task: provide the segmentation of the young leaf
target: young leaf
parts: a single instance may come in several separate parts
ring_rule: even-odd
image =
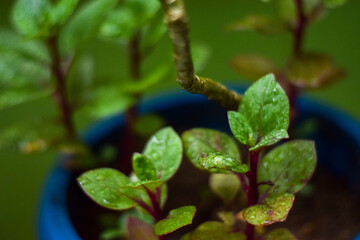
[[[185,206],[170,211],[169,215],[167,218],[157,222],[154,228],[154,231],[157,236],[165,235],[174,231],[184,226],[191,224],[196,211],[196,208],[193,206]]]
[[[210,170],[214,169],[220,172],[222,172],[222,170],[225,170],[240,173],[244,173],[248,171],[248,165],[246,164],[242,164],[237,160],[221,153],[217,152],[218,153],[212,153],[200,154],[199,158],[198,160],[201,166],[208,170]]]
[[[236,160],[240,163],[240,155],[236,144],[233,139],[226,134],[218,131],[209,129],[201,128],[193,128],[193,129],[186,131],[182,134],[182,139],[184,143],[185,153],[189,160],[199,169],[204,170],[204,169],[200,164],[198,160],[200,155],[213,152],[220,152],[227,155]]]
[[[269,225],[276,222],[280,222],[285,221],[288,214],[292,206],[295,197],[293,194],[285,193],[273,193],[268,196],[261,204],[254,205],[247,208],[243,211],[243,216],[246,221],[251,224],[258,226]]]
[[[242,233],[234,232],[232,232],[232,228],[225,224],[220,222],[214,221],[210,221],[202,224],[193,231],[191,232],[189,238],[188,236],[188,240],[246,240],[246,236]]]
[[[247,78],[256,80],[265,75],[271,72],[276,72],[279,70],[278,69],[274,63],[269,59],[263,56],[257,55],[252,55],[248,54],[246,55],[239,55],[233,58],[230,63],[231,67],[237,72],[243,76]]]
[[[243,115],[247,120],[247,125],[251,126],[252,134],[248,134],[252,137],[257,135],[256,146],[251,146],[250,150],[254,150],[260,147],[272,144],[282,139],[287,137],[286,131],[289,124],[289,102],[285,92],[276,81],[273,74],[268,74],[260,79],[251,86],[248,89],[245,93],[242,101],[239,107],[239,113]],[[235,128],[232,127],[232,131],[236,130],[236,125]]]
[[[215,173],[210,175],[209,182],[210,187],[214,193],[218,196],[226,203],[228,203],[232,201],[235,197],[241,185],[239,180],[234,174],[230,173]]]
[[[220,219],[222,220],[224,224],[230,227],[233,227],[235,223],[236,219],[235,218],[234,212],[230,212],[222,211],[217,214]]]
[[[175,131],[171,127],[167,127],[162,129],[153,135],[147,143],[144,151],[144,155],[151,159],[156,168],[157,174],[157,178],[165,181],[172,177],[177,170],[180,164],[182,156],[182,145],[181,140]]]
[[[314,144],[312,141],[300,140],[294,140],[283,144],[269,152],[263,159],[258,171],[258,182],[263,182],[270,181],[272,185],[264,185],[260,186],[260,191],[273,192],[282,192],[295,193],[299,191],[304,187],[314,171],[316,163],[316,153]]]
[[[135,240],[158,240],[158,237],[154,235],[153,227],[147,223],[141,220],[134,217],[129,217],[127,221],[128,237],[128,239]]]
[[[157,175],[156,168],[152,161],[149,158],[142,154],[138,153],[134,153],[133,156],[132,161],[133,159],[133,169],[137,177],[141,180],[155,180]]]
[[[131,208],[137,204],[133,201],[127,197],[135,197],[135,192],[130,189],[122,189],[122,187],[129,185],[130,181],[128,177],[122,173],[116,170],[107,168],[99,168],[101,169],[91,170],[81,175],[78,179],[80,185],[87,195],[100,205],[110,209],[121,210]]]
[[[315,53],[308,53],[300,56],[291,60],[288,65],[286,69],[286,73],[290,82],[296,86],[300,88],[318,88],[332,83],[341,79],[345,75],[345,71],[343,69],[336,67],[331,57],[327,55]]]
[[[296,240],[295,236],[293,236],[291,232],[288,230],[283,228],[280,228],[273,230],[265,235],[265,240]]]
[[[80,0],[59,0],[51,9],[49,14],[51,25],[52,26],[60,26],[66,22],[71,15],[75,9],[79,1]]]
[[[282,21],[262,16],[254,15],[252,15],[247,17],[241,21],[234,24],[233,24],[227,28],[230,30],[235,31],[255,31],[262,34],[268,35],[273,34],[277,34],[285,32],[287,29],[287,27]]]
[[[238,112],[232,111],[228,111],[228,118],[230,127],[233,134],[239,142],[240,142],[245,145],[251,146],[252,147],[256,145],[257,137],[258,139],[257,133],[253,130],[248,121],[246,117],[242,114]]]
[[[24,35],[29,38],[32,38],[45,35],[47,34],[42,28],[45,23],[45,14],[49,6],[48,0],[18,0],[15,5],[12,14],[12,21],[19,33]]]
[[[107,12],[114,7],[118,0],[92,0],[85,5],[78,11],[75,14],[69,21],[64,28],[60,34],[60,46],[64,47],[64,52],[71,53],[80,49],[86,43],[97,35],[99,29],[106,16]]]

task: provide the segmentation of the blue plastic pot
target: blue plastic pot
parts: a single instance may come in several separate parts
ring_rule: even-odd
[[[356,159],[359,159],[360,139],[360,124],[350,117],[338,111],[316,102],[308,100],[302,99],[298,102],[300,117],[298,121],[300,125],[313,120],[321,121],[320,130],[311,133],[310,137],[316,141],[319,163],[343,179],[347,180],[349,187],[360,193],[359,189],[354,189],[360,184],[360,167]],[[140,105],[140,113],[154,112],[159,114],[166,118],[169,125],[186,129],[199,126],[218,129],[224,131],[229,131],[226,116],[226,111],[217,105],[209,101],[203,96],[190,94],[185,92],[163,95],[151,98]],[[39,222],[39,240],[80,240],[80,238],[71,222],[68,212],[66,201],[67,197],[67,190],[69,186],[71,177],[71,173],[63,169],[56,165],[49,177],[44,190],[40,209]],[[83,138],[90,146],[95,147],[114,132],[114,129],[120,129],[123,124],[124,120],[122,116],[114,116],[96,123],[86,131]],[[325,126],[333,130],[335,132],[328,132],[324,135],[321,128]],[[354,239],[360,240],[360,234]],[[348,162],[343,162],[345,158]]]

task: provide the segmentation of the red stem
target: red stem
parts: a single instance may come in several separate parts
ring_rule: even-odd
[[[307,19],[305,15],[304,10],[303,1],[301,0],[294,0],[296,10],[297,18],[293,32],[294,43],[293,50],[293,55],[295,56],[299,56],[302,52],[303,42],[305,33],[305,29],[307,24]]]
[[[75,126],[73,120],[73,114],[69,100],[67,94],[66,84],[66,80],[65,75],[61,67],[61,60],[58,45],[58,41],[56,36],[53,36],[46,40],[46,44],[51,58],[51,70],[55,80],[55,90],[53,95],[57,102],[61,113],[62,123],[66,132],[68,138],[72,140],[77,138]]]
[[[257,151],[250,151],[250,169],[248,173],[246,174],[248,179],[248,190],[246,191],[247,199],[247,205],[248,207],[256,204],[257,203],[259,194],[258,193],[257,172],[259,158],[260,150],[255,150]],[[247,236],[247,240],[254,240],[254,226],[248,223],[245,230],[245,235]]]

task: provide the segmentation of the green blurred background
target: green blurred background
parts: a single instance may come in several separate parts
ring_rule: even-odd
[[[271,16],[275,12],[272,5],[253,0],[228,0],[224,1],[194,0],[187,0],[187,7],[190,20],[191,36],[192,40],[206,45],[211,50],[211,56],[201,74],[217,80],[244,83],[249,83],[246,79],[242,78],[231,69],[228,64],[230,59],[238,53],[259,53],[274,59],[276,63],[283,64],[290,54],[291,46],[291,40],[290,35],[264,36],[251,32],[234,33],[225,31],[226,26],[252,13],[264,13]],[[317,22],[310,27],[306,37],[305,49],[328,53],[333,56],[337,64],[347,69],[347,75],[344,80],[325,89],[305,93],[310,97],[315,98],[328,103],[360,120],[360,46],[360,1],[351,0],[346,5],[329,12],[323,20]],[[54,163],[56,152],[48,152],[29,155],[25,155],[14,152],[0,152],[0,239],[36,239],[37,219],[37,214],[41,191],[47,175]],[[116,75],[121,78],[126,70],[124,59],[125,51],[112,44],[101,44],[94,42],[88,47],[87,51],[96,57],[96,77],[101,79]],[[10,28],[9,17],[10,9],[14,1],[2,0],[0,4],[0,24],[2,28]],[[155,55],[170,60],[169,53],[171,47],[168,39],[164,38],[156,51]],[[175,83],[175,79],[171,78],[161,87],[150,94],[170,88],[181,91]]]

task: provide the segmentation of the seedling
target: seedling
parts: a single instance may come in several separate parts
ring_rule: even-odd
[[[247,224],[245,229],[234,229],[236,220],[235,214],[218,213],[223,216],[224,222],[205,222],[189,234],[185,235],[183,239],[246,239],[250,240],[260,237],[272,239],[268,236],[276,235],[293,239],[292,235],[286,230],[277,230],[265,236],[257,236],[254,231],[254,226],[264,226],[285,220],[293,204],[295,193],[301,190],[309,180],[315,168],[316,162],[316,156],[314,143],[306,140],[296,140],[288,141],[276,147],[266,154],[261,154],[264,148],[278,143],[281,139],[288,139],[287,131],[289,123],[289,104],[286,94],[275,80],[274,75],[269,74],[254,83],[245,93],[238,111],[228,111],[229,125],[234,136],[239,142],[247,147],[249,159],[241,159],[237,144],[233,138],[224,133],[215,130],[200,128],[191,129],[183,133],[182,138],[186,155],[195,167],[213,174],[224,174],[211,186],[214,190],[225,202],[237,196],[236,182],[240,181],[243,190],[247,198],[247,206],[241,213]],[[135,153],[133,157],[133,170],[137,177],[134,182],[116,170],[106,169],[91,170],[79,178],[79,182],[87,194],[98,203],[103,206],[114,209],[121,210],[137,206],[147,211],[155,219],[154,234],[162,236],[186,224],[190,224],[194,213],[194,207],[187,207],[171,211],[165,221],[160,207],[162,186],[175,172],[180,164],[181,159],[182,145],[180,139],[171,128],[165,128],[153,136],[146,145],[143,154]],[[180,218],[179,214],[186,219]]]

